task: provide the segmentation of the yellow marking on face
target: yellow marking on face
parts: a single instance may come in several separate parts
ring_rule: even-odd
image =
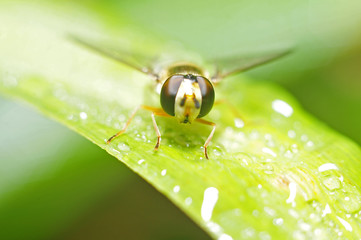
[[[188,79],[184,79],[179,88],[176,96],[175,103],[175,117],[178,119],[180,123],[192,123],[198,116],[200,112],[200,107],[202,102],[202,98],[201,91],[197,82],[193,80]]]

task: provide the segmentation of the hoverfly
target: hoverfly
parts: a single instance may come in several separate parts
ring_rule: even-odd
[[[79,37],[72,35],[69,37],[74,41],[94,51],[123,64],[154,79],[160,89],[160,102],[161,108],[143,105],[136,107],[122,129],[107,140],[107,144],[125,132],[131,122],[140,108],[150,111],[153,124],[157,137],[157,141],[154,150],[158,150],[161,140],[161,135],[154,116],[174,117],[182,124],[189,124],[195,122],[211,126],[212,129],[204,144],[204,155],[209,160],[207,149],[216,129],[216,123],[201,119],[210,112],[215,102],[215,93],[214,86],[225,78],[253,68],[260,65],[270,62],[290,53],[289,49],[270,54],[260,57],[255,57],[246,59],[242,58],[233,58],[219,59],[215,62],[216,72],[211,76],[202,67],[190,62],[173,62],[160,69],[139,64],[139,59],[134,59],[136,55],[117,50],[112,49]]]

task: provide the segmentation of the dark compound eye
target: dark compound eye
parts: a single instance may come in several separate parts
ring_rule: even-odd
[[[198,118],[200,118],[208,114],[212,108],[214,103],[215,95],[214,89],[213,86],[209,80],[203,77],[199,76],[197,76],[197,81],[199,85],[201,91],[202,97],[202,101],[200,113],[199,112]]]
[[[179,88],[181,84],[184,79],[184,76],[180,75],[174,75],[172,76],[166,80],[162,87],[160,96],[161,104],[162,107],[165,112],[172,116],[175,116],[175,109],[174,111],[175,105],[175,99]]]

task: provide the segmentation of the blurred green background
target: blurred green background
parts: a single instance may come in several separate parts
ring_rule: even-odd
[[[361,2],[355,0],[349,1],[322,0],[314,1],[237,1],[176,1],[82,1],[67,1],[44,2],[40,1],[12,3],[19,4],[45,5],[59,11],[59,18],[90,12],[105,28],[116,29],[120,26],[136,30],[153,41],[158,38],[179,42],[206,57],[212,57],[262,51],[287,45],[296,45],[296,51],[291,57],[248,72],[255,81],[273,81],[283,86],[297,98],[305,109],[333,128],[361,144]],[[131,171],[96,146],[64,127],[41,116],[25,106],[0,98],[0,239],[195,239],[206,239],[205,233],[201,230],[165,198]],[[0,2],[4,7],[6,2]]]

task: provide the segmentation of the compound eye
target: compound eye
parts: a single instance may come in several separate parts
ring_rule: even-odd
[[[173,75],[166,80],[162,87],[160,95],[161,106],[165,112],[172,116],[175,116],[175,99],[179,88],[181,84],[184,79],[184,76],[180,75]]]
[[[197,81],[200,88],[202,97],[202,101],[200,113],[199,112],[198,118],[200,118],[208,114],[212,108],[214,103],[215,95],[214,88],[210,81],[208,79],[201,76],[197,76]]]

